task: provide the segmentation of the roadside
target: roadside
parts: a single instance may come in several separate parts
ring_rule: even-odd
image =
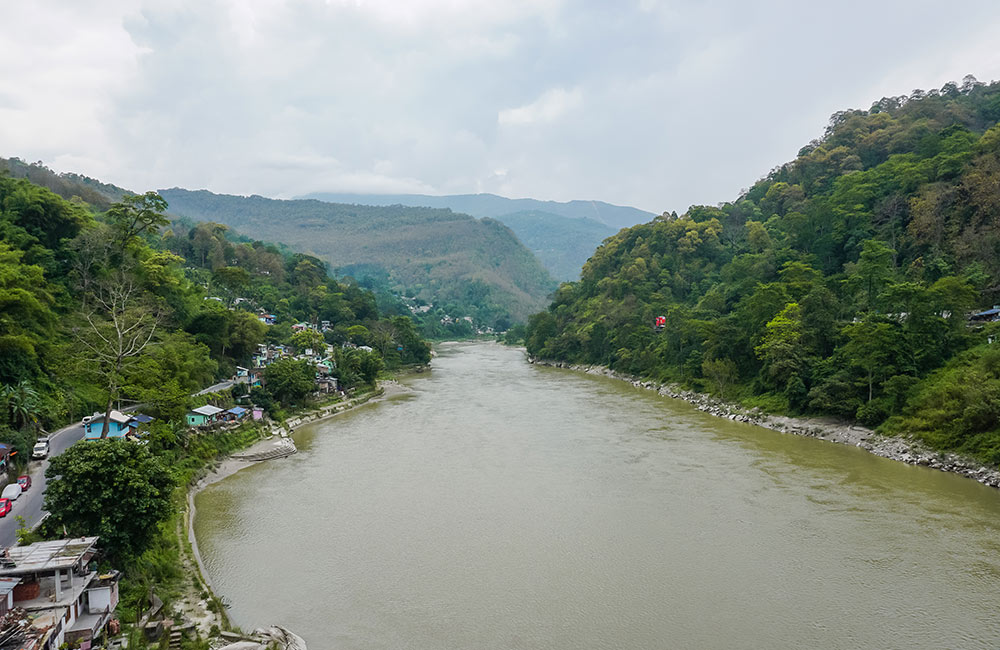
[[[750,409],[701,393],[684,389],[676,384],[664,384],[627,375],[602,366],[584,365],[528,358],[529,362],[536,365],[560,368],[626,381],[636,387],[657,392],[661,396],[684,400],[702,411],[715,416],[763,427],[784,433],[816,438],[832,442],[860,447],[875,455],[913,465],[919,465],[942,471],[956,473],[991,487],[1000,488],[1000,470],[956,454],[934,451],[912,439],[882,436],[863,426],[830,418],[799,418],[766,414],[758,409]]]
[[[76,422],[49,434],[50,450],[48,458],[41,460],[29,460],[26,472],[31,478],[33,484],[12,505],[12,510],[0,520],[0,547],[14,546],[17,542],[17,531],[19,527],[16,516],[24,517],[26,527],[30,529],[38,525],[46,513],[42,509],[46,484],[45,472],[51,458],[60,454],[84,437],[84,429],[80,422]],[[17,475],[9,475],[8,479],[12,481],[16,479]]]

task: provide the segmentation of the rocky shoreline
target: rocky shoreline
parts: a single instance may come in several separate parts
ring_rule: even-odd
[[[1000,488],[1000,471],[963,456],[931,450],[916,441],[900,437],[884,437],[865,427],[828,418],[797,418],[766,414],[757,409],[747,409],[706,394],[684,389],[676,384],[664,384],[627,375],[602,366],[574,364],[529,357],[528,361],[533,364],[566,369],[625,381],[638,388],[654,391],[661,396],[684,400],[703,412],[734,421],[747,423],[785,433],[815,438],[862,448],[875,455],[913,465],[919,465],[942,471],[959,474],[991,487]]]

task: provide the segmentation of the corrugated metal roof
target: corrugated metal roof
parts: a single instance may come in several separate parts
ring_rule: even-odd
[[[223,412],[223,409],[217,407],[212,405],[204,405],[206,406],[199,407],[192,410],[193,412],[201,415],[210,416]]]
[[[94,546],[98,539],[96,536],[33,543],[27,546],[11,547],[6,550],[4,559],[0,563],[0,576],[8,576],[21,575],[29,573],[69,569],[76,565]],[[8,557],[14,566],[4,566]]]

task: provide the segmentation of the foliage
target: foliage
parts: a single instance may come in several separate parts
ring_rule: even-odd
[[[536,258],[502,223],[491,219],[480,220],[448,210],[394,206],[381,207],[335,204],[306,200],[282,201],[253,196],[248,198],[174,189],[162,192],[176,214],[252,232],[298,249],[312,252],[345,272],[362,271],[355,264],[384,273],[393,292],[416,296],[436,304],[451,304],[451,316],[469,315],[492,326],[502,318],[519,320],[543,306],[545,297],[555,284]],[[190,240],[200,266],[210,265],[215,270],[228,265],[230,258],[222,253],[208,232],[198,230]],[[306,274],[292,283],[311,282]]]
[[[284,405],[297,404],[313,391],[314,368],[308,361],[285,358],[272,363],[264,370],[264,380],[267,388],[267,392]]]
[[[1000,349],[995,344],[977,347],[957,357],[922,383],[911,398],[905,415],[896,416],[885,423],[882,430],[892,433],[913,434],[934,447],[958,451],[981,458],[995,465],[1000,463]]]
[[[692,207],[683,215],[667,214],[609,237],[586,263],[579,281],[561,285],[548,309],[530,318],[525,338],[529,354],[575,362],[604,364],[627,373],[711,388],[718,394],[731,389],[745,403],[783,412],[832,414],[874,425],[907,409],[907,401],[919,394],[929,404],[947,393],[927,387],[947,381],[935,372],[985,336],[966,320],[970,311],[1000,303],[1000,222],[996,188],[1000,180],[1000,83],[983,85],[970,77],[945,89],[880,100],[869,111],[847,111],[834,115],[824,137],[805,146],[794,161],[778,167],[731,203]],[[961,384],[984,405],[968,408],[968,417],[943,409],[963,423],[966,439],[922,434],[942,448],[967,448],[986,455],[985,446],[968,442],[998,403],[984,381],[976,388]],[[657,315],[667,320],[661,332],[652,327]]]
[[[47,483],[44,506],[50,513],[54,525],[63,526],[71,536],[98,535],[102,546],[114,560],[126,560],[140,556],[155,536],[157,524],[169,514],[171,506],[170,499],[174,481],[164,464],[144,446],[121,440],[99,440],[84,444],[73,445],[61,454],[52,458],[46,471]]]

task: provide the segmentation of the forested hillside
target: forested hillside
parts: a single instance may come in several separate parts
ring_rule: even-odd
[[[613,205],[602,201],[576,200],[564,202],[548,201],[526,198],[513,199],[487,193],[437,196],[418,194],[358,194],[317,192],[300,197],[338,203],[352,203],[370,205],[401,205],[419,207],[445,208],[479,217],[490,217],[503,221],[503,216],[519,212],[536,211],[572,219],[592,219],[602,223],[615,230],[648,220],[653,214],[633,207]]]
[[[540,357],[607,365],[628,373],[679,382],[774,411],[827,414],[851,418],[898,433],[911,433],[939,448],[957,450],[1000,463],[1000,344],[995,343],[998,324],[969,315],[1000,300],[1000,83],[985,85],[968,76],[962,84],[947,83],[942,89],[883,99],[868,109],[835,113],[823,137],[803,148],[795,160],[777,168],[735,200],[715,207],[693,206],[684,215],[664,214],[651,222],[624,230],[601,246],[582,271],[581,281],[562,285],[549,309],[531,318],[527,339],[528,352]],[[653,328],[656,316],[666,317],[661,332]]]
[[[160,192],[171,204],[171,212],[198,220],[219,222],[256,237],[283,242],[294,249],[319,256],[337,268],[352,267],[356,273],[362,265],[374,274],[386,273],[395,290],[437,305],[452,305],[452,316],[471,316],[481,324],[503,328],[542,307],[556,284],[530,251],[501,223],[491,219],[479,219],[447,210],[396,206],[378,207],[327,203],[313,200],[275,200],[258,197],[240,197],[173,189]]]
[[[0,406],[0,441],[12,443],[25,455],[40,428],[52,428],[121,400],[141,403],[169,439],[172,423],[183,423],[183,414],[192,403],[190,394],[232,374],[237,364],[248,367],[259,343],[285,344],[297,350],[311,347],[292,331],[292,323],[330,321],[324,336],[311,329],[307,333],[335,345],[336,366],[332,371],[345,389],[372,382],[381,368],[429,361],[429,346],[420,339],[408,317],[382,318],[373,295],[354,284],[341,284],[327,275],[325,262],[307,255],[288,253],[262,241],[233,241],[222,225],[169,223],[163,212],[168,206],[154,193],[126,196],[103,211],[78,200],[68,201],[29,181],[0,175]],[[315,369],[304,361],[287,360],[268,365],[267,387],[254,389],[253,401],[277,409],[308,398]],[[273,326],[260,322],[261,311],[273,315]],[[298,390],[283,389],[289,378]],[[341,343],[374,348],[369,351]]]
[[[433,196],[408,194],[400,195],[372,195],[318,193],[305,196],[323,201],[385,206],[400,205],[444,208],[482,218],[493,218],[507,225],[527,247],[532,250],[552,276],[560,281],[577,280],[583,265],[600,243],[621,228],[646,221],[655,215],[630,207],[618,206],[596,201],[572,201],[563,203],[530,199],[510,199],[490,194]]]

